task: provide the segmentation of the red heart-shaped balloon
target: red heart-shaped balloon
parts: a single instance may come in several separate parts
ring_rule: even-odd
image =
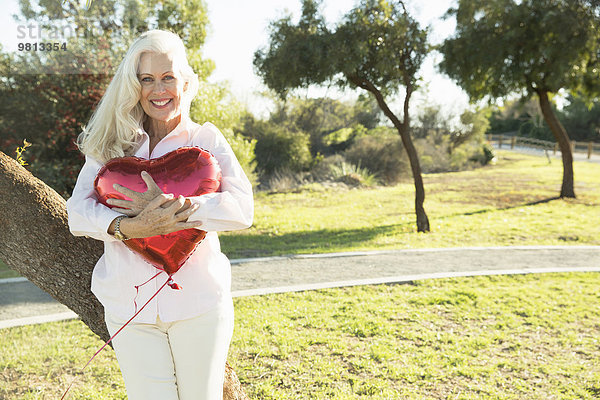
[[[197,196],[218,191],[221,179],[221,171],[217,161],[208,151],[195,147],[183,147],[170,152],[159,158],[148,160],[136,157],[124,157],[111,160],[100,169],[95,180],[94,185],[98,201],[106,206],[114,208],[106,203],[107,199],[112,198],[130,200],[128,197],[116,191],[112,186],[116,183],[136,191],[143,192],[148,189],[140,175],[142,171],[147,171],[164,193],[171,193],[176,196]],[[137,238],[124,241],[125,245],[140,255],[148,262],[171,275],[179,270],[205,236],[207,232],[196,229],[186,229],[165,235],[160,235],[144,238]]]

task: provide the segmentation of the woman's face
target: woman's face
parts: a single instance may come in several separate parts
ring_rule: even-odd
[[[167,122],[171,121],[180,117],[181,113],[181,100],[184,90],[184,82],[180,74],[173,65],[173,61],[170,54],[147,52],[141,55],[138,70],[138,76],[141,86],[141,94],[140,103],[143,109],[148,116],[156,121]]]

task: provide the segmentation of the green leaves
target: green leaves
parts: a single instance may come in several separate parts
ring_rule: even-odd
[[[270,44],[268,48],[259,50],[254,54],[254,64],[256,71],[270,88],[283,98],[291,88],[306,87],[312,84],[319,84],[331,79],[336,72],[336,64],[332,58],[335,53],[331,34],[327,28],[325,21],[318,13],[318,3],[313,0],[303,0],[302,18],[297,25],[293,25],[289,16],[271,23],[270,30]]]
[[[402,5],[382,0],[363,0],[345,16],[344,20],[331,32],[318,9],[319,3],[313,0],[304,0],[302,16],[298,24],[294,25],[289,16],[272,23],[269,48],[256,51],[254,62],[257,72],[269,87],[284,97],[289,90],[314,84],[322,84],[328,81],[334,81],[339,86],[356,86],[360,81],[367,80],[386,93],[391,93],[397,90],[400,85],[415,84],[417,71],[429,49],[427,43],[427,31],[419,28],[418,23],[407,14]]]
[[[484,2],[472,0],[460,0],[457,8],[448,13],[456,16],[457,24],[455,36],[445,41],[439,50],[445,55],[439,68],[460,84],[474,100],[489,96],[493,98],[502,97],[514,92],[524,91],[530,94],[537,89],[556,93],[561,87],[574,90],[581,89],[590,92],[598,92],[600,88],[596,78],[598,74],[598,49],[597,45],[599,20],[589,5],[581,1],[555,0],[493,0]]]

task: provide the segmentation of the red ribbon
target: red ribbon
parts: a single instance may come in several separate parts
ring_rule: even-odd
[[[82,372],[103,349],[136,317],[159,293],[165,286],[169,285],[173,289],[177,290],[181,289],[181,286],[174,282],[170,274],[167,280],[153,295],[138,311],[136,303],[136,311],[134,315],[113,335],[107,340],[104,344],[90,359],[81,370]],[[61,398],[63,400],[78,377],[75,377],[70,384],[66,390]],[[164,271],[161,271],[147,281],[142,284],[135,287],[137,291],[139,287],[144,285],[154,279]],[[136,293],[136,299],[137,297],[137,292]],[[135,298],[134,303],[135,305]]]

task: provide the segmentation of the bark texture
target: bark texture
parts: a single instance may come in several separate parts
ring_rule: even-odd
[[[562,155],[563,171],[563,177],[560,195],[561,198],[575,198],[574,185],[573,154],[572,153],[571,144],[567,132],[554,113],[551,106],[548,96],[548,92],[543,90],[537,90],[540,106],[545,120],[553,133],[558,144]]]
[[[9,265],[58,301],[77,313],[85,324],[104,341],[108,340],[109,335],[104,322],[104,312],[102,306],[90,291],[91,278],[93,267],[104,251],[102,243],[92,239],[72,236],[68,228],[65,200],[51,188],[35,177],[13,159],[0,151],[0,258]],[[248,400],[234,371],[227,365],[224,387],[224,400]]]
[[[412,85],[406,82],[406,93],[404,101],[404,121],[400,121],[396,115],[392,112],[387,104],[383,95],[372,82],[362,79],[357,76],[347,76],[348,80],[357,86],[362,88],[372,93],[375,97],[380,108],[386,116],[393,124],[400,136],[409,159],[415,187],[415,208],[417,227],[417,232],[430,232],[430,226],[428,218],[424,208],[425,193],[420,164],[417,153],[410,135],[409,102],[413,90]]]

